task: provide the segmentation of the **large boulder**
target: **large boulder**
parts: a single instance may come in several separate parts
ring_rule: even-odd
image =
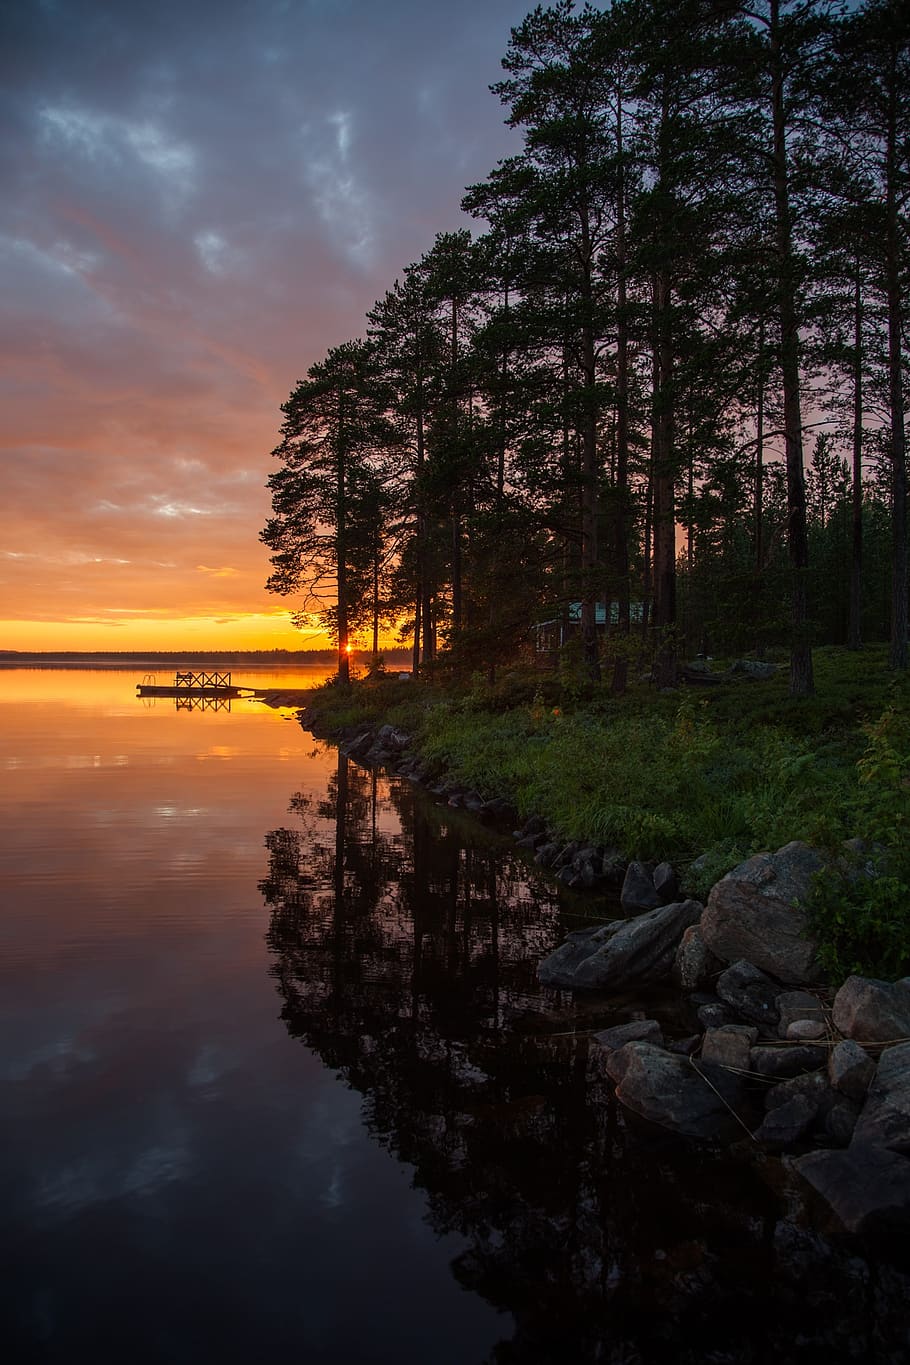
[[[880,1225],[897,1223],[903,1226],[910,1222],[910,1163],[903,1157],[885,1148],[870,1146],[855,1141],[844,1151],[814,1151],[793,1160],[792,1166],[817,1192],[848,1230],[856,1234],[871,1231]]]
[[[883,1147],[902,1153],[910,1153],[910,1042],[884,1050],[854,1132],[854,1143]]]
[[[569,933],[565,942],[539,964],[538,976],[542,984],[572,988],[576,969],[589,956],[597,952],[622,927],[625,921],[616,920],[595,928],[587,928]]]
[[[616,1095],[622,1104],[640,1116],[685,1137],[706,1140],[726,1140],[743,1132],[735,1114],[743,1099],[743,1084],[721,1067],[691,1061],[644,1042],[631,1042],[610,1057],[607,1066],[609,1073],[617,1082]]]
[[[705,944],[724,962],[748,960],[786,984],[821,981],[823,972],[817,957],[817,943],[810,935],[804,907],[811,893],[811,878],[824,866],[821,856],[806,844],[795,840],[773,853],[759,853],[733,869],[712,888],[701,924]]]
[[[577,990],[617,990],[633,983],[655,982],[665,979],[672,970],[678,943],[685,929],[699,919],[703,909],[699,902],[688,900],[657,908],[628,920],[616,921],[592,933],[574,934],[539,965],[538,975],[542,984]]]
[[[832,1017],[834,1025],[843,1036],[864,1043],[893,1043],[910,1037],[910,977],[893,983],[854,975],[846,980],[838,991],[833,1004]]]

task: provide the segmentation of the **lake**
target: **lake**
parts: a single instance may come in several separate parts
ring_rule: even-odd
[[[134,672],[14,669],[0,672],[2,1081],[3,1343],[13,1361],[242,1362],[289,1350],[298,1361],[526,1365],[551,1362],[900,1361],[906,1349],[906,1267],[840,1240],[796,1203],[780,1163],[733,1151],[727,1159],[632,1125],[616,1110],[591,1031],[645,1012],[685,1030],[670,998],[584,1002],[537,986],[536,962],[596,905],[563,897],[502,837],[399,780],[367,771],[304,732],[292,714],[240,699],[221,709],[136,700]],[[306,686],[300,671],[234,673],[253,686]]]

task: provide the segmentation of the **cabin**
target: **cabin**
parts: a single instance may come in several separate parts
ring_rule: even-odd
[[[538,623],[534,626],[535,640],[535,651],[538,656],[552,655],[571,640],[580,638],[582,603],[578,601],[570,603],[560,615]],[[595,624],[598,635],[606,635],[608,623],[611,628],[619,624],[619,605],[617,601],[608,602],[596,602],[595,611]],[[643,603],[634,600],[630,605],[630,621],[640,623],[643,618]]]

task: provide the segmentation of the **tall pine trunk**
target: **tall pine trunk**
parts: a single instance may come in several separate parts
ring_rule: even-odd
[[[783,394],[788,513],[788,541],[791,576],[791,628],[790,695],[805,698],[814,692],[813,666],[809,635],[808,596],[808,543],[800,397],[799,345],[787,151],[783,61],[780,45],[779,0],[770,0],[769,46],[771,61],[771,91],[773,134],[772,169],[775,210],[780,357]]]
[[[862,648],[861,614],[862,610],[862,566],[863,544],[862,509],[863,393],[863,321],[860,265],[857,257],[854,291],[853,403],[852,442],[852,519],[851,560],[847,648],[856,652]]]
[[[898,88],[897,51],[892,45],[889,76],[886,154],[886,278],[888,325],[889,412],[891,429],[892,562],[891,627],[889,662],[892,669],[904,671],[908,668],[907,497],[906,451],[902,359],[903,310],[901,292],[900,223],[900,195],[898,181],[898,161],[899,153],[897,123]]]
[[[655,276],[654,291],[656,378],[653,412],[654,435],[653,520],[653,559],[654,607],[652,619],[657,638],[657,680],[660,686],[672,686],[675,681],[676,649],[674,630],[676,622],[675,487],[673,377],[670,312],[671,292],[668,272],[662,267]]]
[[[618,602],[618,631],[625,636],[630,630],[628,467],[630,427],[629,416],[629,329],[627,287],[627,254],[625,208],[625,181],[621,89],[617,88],[616,142],[617,154],[616,224],[614,238],[617,274],[616,421],[615,524],[615,573]]]
[[[348,618],[347,535],[346,445],[347,439],[345,428],[346,418],[343,388],[338,395],[338,445],[336,467],[336,513],[337,517],[335,543],[336,553],[337,605],[337,639],[338,653],[337,676],[340,684],[347,685],[350,680]]]

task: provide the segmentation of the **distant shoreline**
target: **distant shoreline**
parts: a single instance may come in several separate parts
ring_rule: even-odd
[[[60,651],[31,652],[23,651],[0,651],[0,670],[20,668],[81,668],[134,670],[141,667],[157,668],[193,664],[204,666],[295,668],[332,664],[338,658],[335,649],[290,651],[284,650],[242,651]],[[382,653],[388,663],[410,662],[410,650],[394,649]],[[355,665],[363,656],[358,652],[354,653]]]

